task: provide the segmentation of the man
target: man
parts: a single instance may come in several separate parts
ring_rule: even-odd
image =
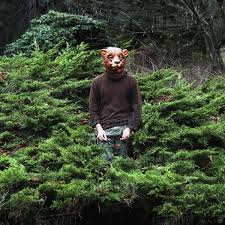
[[[106,69],[105,73],[94,78],[91,85],[89,100],[90,123],[95,130],[97,138],[97,144],[105,148],[104,155],[111,162],[114,156],[115,155],[127,156],[127,146],[130,135],[132,131],[135,131],[139,128],[141,120],[142,102],[138,83],[134,77],[128,74],[125,70],[125,60],[128,55],[128,50],[122,50],[119,48],[113,47],[109,47],[101,50],[101,54],[104,60],[104,64]]]

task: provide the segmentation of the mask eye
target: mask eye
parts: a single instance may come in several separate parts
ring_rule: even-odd
[[[120,60],[123,60],[124,58],[123,54],[122,56],[121,54],[119,57]]]
[[[114,58],[112,57],[114,56],[110,55],[107,57],[111,60]]]

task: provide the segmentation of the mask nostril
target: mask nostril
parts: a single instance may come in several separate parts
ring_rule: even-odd
[[[119,61],[114,61],[115,64],[119,64],[121,62]]]

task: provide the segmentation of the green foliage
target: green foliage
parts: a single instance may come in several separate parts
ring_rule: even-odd
[[[194,212],[198,217],[205,216],[212,218],[216,222],[224,222],[224,217],[225,145],[225,109],[224,78],[207,81],[196,89],[184,81],[181,74],[170,69],[159,70],[151,74],[136,77],[140,85],[143,102],[143,121],[141,129],[133,135],[133,145],[138,159],[116,157],[111,164],[101,157],[102,149],[96,146],[94,133],[88,123],[87,103],[91,79],[97,74],[102,72],[101,60],[97,58],[96,52],[87,50],[86,45],[82,44],[74,48],[68,48],[57,54],[57,47],[45,53],[38,51],[33,52],[31,56],[17,55],[10,58],[4,57],[0,58],[0,68],[8,75],[2,80],[0,92],[1,103],[0,108],[0,152],[6,152],[0,156],[0,196],[8,196],[1,201],[3,213],[9,212],[16,217],[26,218],[26,214],[32,215],[66,211],[75,210],[82,213],[82,208],[96,202],[104,206],[113,206],[118,203],[129,207],[138,202],[145,202],[147,208],[153,208],[153,213],[165,215],[181,215],[187,212]]]
[[[57,48],[53,49],[45,53],[38,51],[33,52],[32,57],[27,57],[23,55],[18,55],[11,58],[2,57],[0,61],[0,67],[8,74],[1,85],[0,94],[1,105],[0,106],[0,144],[4,150],[9,150],[18,149],[24,146],[37,143],[42,139],[50,136],[53,131],[55,126],[59,126],[59,124],[69,124],[69,126],[74,127],[79,123],[87,123],[87,115],[86,111],[89,88],[91,82],[91,78],[102,72],[102,65],[101,61],[97,56],[97,52],[92,50],[88,50],[86,45],[82,43],[81,45],[63,50],[61,54],[57,55]]]
[[[98,21],[86,16],[77,15],[52,11],[50,11],[46,14],[37,19],[33,19],[31,22],[30,28],[18,39],[14,42],[8,45],[6,49],[6,54],[14,54],[23,53],[30,54],[33,50],[38,49],[45,51],[47,51],[52,48],[57,44],[64,48],[68,45],[72,46],[80,44],[83,41],[90,44],[92,47],[96,48],[100,46],[104,46],[105,42],[104,33],[104,26],[103,22]]]
[[[134,139],[134,143],[136,151],[141,152],[140,161],[143,167],[147,168],[152,170],[156,165],[166,167],[173,173],[172,178],[177,177],[173,182],[173,188],[180,178],[183,183],[178,185],[175,192],[170,190],[162,196],[162,203],[155,209],[162,214],[183,214],[181,213],[192,211],[198,215],[206,215],[220,221],[224,221],[224,195],[221,190],[224,189],[224,169],[225,129],[225,110],[224,78],[215,79],[207,82],[195,89],[182,78],[181,74],[169,69],[156,71],[155,73],[137,78],[140,84],[143,99],[146,103],[143,107],[143,124],[142,129],[135,133]]]
[[[13,210],[18,210],[22,215],[22,213],[27,215],[27,216],[31,214],[31,212],[36,212],[37,209],[38,211],[38,207],[39,207],[43,204],[44,200],[44,199],[41,198],[39,193],[36,189],[30,188],[25,188],[16,193],[11,195],[7,205],[8,205],[9,208],[13,206]]]

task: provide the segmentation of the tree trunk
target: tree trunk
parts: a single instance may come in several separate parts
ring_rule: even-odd
[[[223,61],[220,51],[220,49],[215,49],[211,54],[212,65],[212,69],[216,72],[218,72],[223,73],[225,70],[224,62]]]
[[[207,52],[209,56],[211,63],[213,72],[223,73],[225,71],[225,67],[220,51],[220,47],[218,45],[217,40],[216,40],[214,35],[210,32],[204,33],[204,38]]]
[[[5,0],[1,0],[0,3],[0,13],[1,17],[0,26],[0,54],[4,52],[4,48],[7,43],[11,43],[13,41],[24,32],[29,24],[30,20],[35,16],[36,16],[37,6],[37,0],[10,0],[12,1]]]

